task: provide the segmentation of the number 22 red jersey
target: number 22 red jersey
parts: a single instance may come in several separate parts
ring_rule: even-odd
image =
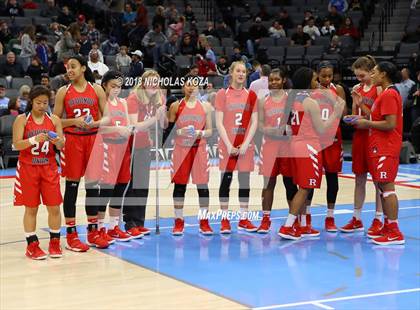
[[[66,119],[79,118],[77,117],[91,115],[95,121],[99,119],[99,100],[94,88],[91,83],[87,82],[84,92],[78,92],[71,83],[69,86],[68,85],[64,100],[64,104]],[[84,129],[73,126],[64,128],[64,132],[67,133],[83,135],[91,134],[97,132],[98,128]]]

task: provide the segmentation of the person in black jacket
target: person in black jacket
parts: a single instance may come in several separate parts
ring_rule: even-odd
[[[267,28],[263,25],[262,24],[262,19],[259,17],[257,17],[254,24],[250,27],[249,32],[248,31],[250,40],[247,40],[247,46],[249,55],[254,56],[255,56],[255,50],[257,50],[259,46],[261,38],[266,37],[270,36],[269,35]]]
[[[6,63],[1,66],[0,67],[0,76],[3,77],[9,76],[16,77],[24,77],[25,73],[21,64],[16,62],[16,57],[14,53],[12,52],[8,52],[6,58]]]

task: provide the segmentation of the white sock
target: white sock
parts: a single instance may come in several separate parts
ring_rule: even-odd
[[[240,209],[241,219],[242,220],[243,220],[247,219],[248,211],[248,209],[246,208],[241,207]]]
[[[390,224],[393,223],[397,223],[398,225],[398,219],[394,219],[396,220],[388,220],[389,225]]]
[[[205,220],[209,218],[207,218],[208,214],[208,208],[202,207],[200,207],[200,216],[199,220]]]
[[[311,214],[311,207],[309,204],[306,208],[306,214]]]
[[[109,227],[110,229],[114,229],[114,227],[118,225],[119,221],[119,216],[110,216],[109,223]]]
[[[105,226],[104,223],[105,225],[105,219],[102,219],[98,218],[98,228],[99,230]]]
[[[307,225],[306,222],[306,214],[302,214],[304,215],[300,215],[300,224],[303,228],[304,227]]]
[[[358,220],[362,219],[361,218],[361,211],[363,210],[359,209],[354,209],[354,211],[353,216]]]
[[[49,232],[52,233],[60,233],[61,232],[59,228],[58,230],[49,229]],[[33,234],[35,234],[34,232]]]
[[[378,212],[378,210],[375,214],[375,218],[378,220],[382,220],[383,212]]]
[[[270,217],[271,213],[271,211],[263,211],[263,216],[267,216]]]
[[[36,235],[36,232],[30,232],[26,233],[25,231],[25,237],[28,238],[31,236]]]
[[[289,213],[285,224],[286,227],[291,227],[294,223],[297,217],[297,216],[294,215]]]
[[[174,209],[175,211],[175,218],[183,219],[183,209],[174,208],[176,209]]]
[[[327,217],[332,217],[333,219],[334,215],[334,209],[327,209]]]

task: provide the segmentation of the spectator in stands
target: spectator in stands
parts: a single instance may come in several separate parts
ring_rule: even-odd
[[[234,35],[232,35],[232,31],[228,28],[226,24],[223,20],[219,20],[217,24],[216,31],[216,36],[221,39],[224,38],[230,38]]]
[[[91,18],[88,22],[87,30],[88,34],[88,38],[91,44],[98,43],[100,42],[100,33],[95,27],[95,21],[92,19]]]
[[[313,40],[314,40],[321,35],[321,34],[318,28],[315,24],[315,20],[314,17],[312,17],[307,21],[307,25],[303,27],[303,32],[308,34],[311,38]]]
[[[144,67],[142,62],[143,54],[140,50],[137,50],[132,53],[132,61],[130,65],[129,72],[127,75],[127,76],[135,78],[136,77],[141,77],[144,72]]]
[[[180,54],[190,57],[191,57],[194,55],[196,55],[196,46],[192,40],[191,41],[191,37],[189,33],[185,33],[183,36],[182,43],[181,41],[179,52],[180,50]]]
[[[48,112],[51,113],[52,113],[52,112],[54,108],[55,103],[56,91],[52,89],[50,89],[50,96],[48,108]],[[48,88],[50,88],[49,86]]]
[[[132,7],[131,3],[127,2],[125,5],[124,12],[122,18],[122,25],[124,29],[125,32],[128,33],[134,29],[136,27],[137,13],[133,11],[133,7]]]
[[[204,77],[215,75],[217,75],[217,71],[215,63],[210,59],[208,58],[204,58],[200,55],[198,55],[198,59],[200,59],[197,61],[198,71],[198,75]]]
[[[42,8],[40,15],[43,17],[56,18],[60,15],[60,11],[55,5],[55,0],[48,0],[46,1],[47,5],[43,10]]]
[[[153,24],[153,29],[148,32],[144,37],[142,41],[142,45],[145,47],[146,51],[146,56],[153,59],[153,66],[156,67],[159,62],[160,56],[160,49],[163,44],[167,42],[167,37],[163,34],[161,25],[159,24],[155,24],[154,26]]]
[[[304,18],[301,25],[306,26],[311,18],[314,18],[313,14],[311,10],[305,10],[304,13]]]
[[[58,61],[53,64],[52,65],[50,71],[50,76],[53,77],[54,77],[61,74],[66,74],[67,71],[66,68],[69,58],[73,55],[69,53],[63,53],[62,58],[62,60],[58,59],[56,60]]]
[[[256,15],[255,17],[257,17],[261,18],[262,21],[269,21],[272,17],[270,13],[268,12],[267,11],[267,7],[263,4],[262,3],[259,7],[259,11]]]
[[[262,26],[262,21],[260,17],[257,17],[254,24],[250,27],[248,32],[249,38],[247,41],[247,47],[249,55],[253,57],[255,56],[255,50],[257,50],[259,46],[260,42],[263,37],[268,37],[268,32],[267,28],[263,25]]]
[[[20,102],[19,98],[13,97],[15,98],[11,98],[7,105],[5,109],[1,109],[0,107],[0,116],[9,115],[17,116],[18,115],[23,113],[21,109],[20,108]]]
[[[42,75],[41,73],[41,80],[40,85],[47,87],[50,87],[50,79],[48,74],[47,73],[43,73]]]
[[[47,44],[47,40],[45,36],[41,36],[37,38],[36,50],[36,54],[39,59],[44,67],[48,68],[49,64],[49,58],[48,51],[49,49]]]
[[[105,40],[101,45],[101,51],[102,51],[104,55],[108,56],[111,55],[111,56],[116,55],[119,51],[119,45],[115,36],[110,36],[109,39]]]
[[[283,26],[287,33],[287,30],[292,29],[294,28],[294,24],[287,10],[285,9],[284,9],[279,12],[279,18],[277,19],[280,24],[283,25]]]
[[[152,24],[152,25],[156,24],[160,24],[162,27],[162,29],[166,29],[166,19],[164,14],[164,10],[165,10],[163,6],[158,6],[156,7],[155,16],[153,17]]]
[[[321,35],[324,36],[332,37],[336,32],[336,30],[333,24],[332,26],[331,23],[329,19],[327,18],[324,19],[324,24],[322,28],[321,29]]]
[[[176,55],[180,54],[179,53],[178,40],[179,36],[175,33],[173,33],[167,42],[163,44],[161,51],[162,51],[162,56],[169,58],[174,60]]]
[[[57,41],[60,40],[64,33],[63,32],[66,28],[66,26],[62,25],[61,25],[57,22],[52,22],[49,27],[48,32],[49,35],[53,35]]]
[[[199,34],[197,45],[197,53],[203,56],[204,57],[206,53],[206,47],[208,43],[207,37],[203,34],[201,34],[200,36]]]
[[[415,84],[416,84],[414,81],[410,79],[410,70],[407,68],[403,68],[401,71],[401,75],[402,79],[400,83],[398,83],[395,85],[397,88],[401,96],[403,104],[403,107],[406,108],[407,106],[408,101],[407,101],[410,91]]]
[[[86,18],[83,14],[79,14],[76,22],[79,27],[79,29],[80,33],[84,32],[88,32],[89,31],[88,26],[86,22]]]
[[[0,55],[3,55],[4,51],[4,48],[2,43],[0,41]]]
[[[413,123],[420,117],[420,71],[418,71],[417,74],[417,82],[412,87],[409,93],[408,98],[407,107],[406,111],[410,116],[410,124],[412,125],[408,126],[411,128]]]
[[[21,44],[21,38],[23,34],[23,30],[19,30],[19,34],[11,39],[8,43],[6,50],[14,52],[16,55],[20,55],[22,49]]]
[[[261,68],[260,74],[260,78],[251,82],[250,86],[250,90],[254,91],[258,98],[263,98],[267,95],[269,94],[268,83],[268,78],[270,74],[272,68],[268,65],[263,65]]]
[[[211,44],[207,41],[205,46],[204,47],[206,51],[205,56],[205,58],[210,60],[215,64],[217,61],[216,55],[212,48],[211,49]]]
[[[68,77],[67,73],[63,74],[60,74],[51,79],[50,84],[51,89],[56,91],[63,86],[68,85],[70,81]]]
[[[276,20],[275,20],[272,25],[269,29],[270,37],[274,38],[275,39],[286,37],[286,33],[282,25]]]
[[[99,61],[103,63],[104,63],[104,57],[102,52],[99,48],[99,47],[98,43],[94,43],[93,45],[92,43],[92,48],[89,52],[88,57],[90,57],[90,54],[93,52],[97,52],[99,57]]]
[[[194,63],[191,67],[190,65],[189,72],[188,74],[192,76],[198,76],[199,72],[198,66],[195,64]]]
[[[343,19],[341,15],[339,13],[336,7],[337,6],[331,6],[329,13],[327,16],[328,20],[334,25],[335,29],[339,29],[340,25],[341,26]]]
[[[63,37],[62,37],[58,43],[59,48],[57,53],[57,57],[60,61],[64,55],[62,54],[66,54],[73,55],[74,53],[73,49],[78,41],[80,40],[80,32],[79,27],[76,23],[72,23],[64,33]]]
[[[175,3],[171,2],[168,7],[165,11],[165,14],[164,12],[167,22],[168,20],[168,24],[174,23],[178,20],[179,14],[176,8],[176,7]]]
[[[206,26],[206,30],[203,31],[203,33],[205,36],[209,36],[218,37],[218,35],[216,29],[214,27],[214,23],[211,21],[207,21]]]
[[[24,0],[24,4],[22,6],[23,9],[32,10],[38,9],[38,4],[34,2],[31,0]]]
[[[136,22],[136,26],[146,31],[148,27],[148,13],[147,9],[143,3],[143,0],[136,0],[136,6],[137,10],[136,15],[137,15]]]
[[[0,76],[5,77],[9,76],[14,77],[23,77],[25,73],[24,69],[20,63],[16,62],[16,55],[12,52],[8,52],[6,56],[6,63],[1,65],[0,68]]]
[[[216,67],[218,75],[224,76],[228,75],[229,71],[229,66],[227,57],[225,55],[221,55],[223,56],[220,56],[217,62]]]
[[[328,48],[328,54],[340,54],[341,52],[341,44],[339,36],[336,35],[332,37],[330,44]]]
[[[168,33],[169,37],[172,33],[176,33],[178,36],[182,36],[185,26],[185,22],[186,20],[184,16],[180,16],[178,19],[177,23],[170,24],[168,27]]]
[[[303,32],[303,28],[302,25],[299,24],[296,29],[296,33],[292,35],[291,40],[291,45],[301,45],[305,47],[309,47],[311,44],[311,38],[307,33]]]
[[[6,21],[4,20],[0,20],[0,41],[3,45],[5,47],[12,38],[13,40],[13,35],[10,30]]]
[[[345,0],[330,0],[328,5],[328,9],[331,13],[332,8],[335,7],[338,12],[342,14],[343,13],[347,11],[348,7],[348,2]]]
[[[344,23],[339,29],[337,33],[338,35],[343,36],[349,36],[353,38],[353,40],[358,40],[360,35],[358,30],[353,24],[353,22],[351,18],[350,17],[346,17]]]
[[[88,32],[82,32],[80,36],[80,41],[78,42],[80,45],[80,54],[82,54],[84,56],[88,56],[88,55],[92,48],[92,46],[88,38],[87,33]]]
[[[95,78],[96,83],[100,84],[102,78],[105,73],[109,71],[109,70],[108,66],[103,63],[99,61],[99,55],[97,51],[92,51],[90,54],[90,59],[88,62],[88,66],[92,72]]]
[[[362,3],[361,4],[360,0],[350,0],[349,9],[349,11],[363,11],[364,9]]]
[[[232,55],[228,55],[230,56],[230,60],[231,62],[240,61],[242,60],[243,55],[239,46],[237,45],[235,45],[233,49],[233,51]]]
[[[128,50],[127,46],[124,46],[124,45],[120,47],[119,52],[116,56],[116,65],[118,70],[120,70],[121,67],[127,67],[131,65],[132,60],[130,56],[128,56]]]
[[[39,85],[41,82],[41,75],[48,72],[47,68],[43,66],[41,62],[37,56],[36,56],[34,57],[33,57],[30,65],[27,69],[26,74],[32,78],[33,85]]]
[[[415,32],[411,32],[405,33],[403,37],[402,42],[407,43],[416,43],[420,42],[420,25],[419,23]]]
[[[255,60],[252,62],[252,66],[249,68],[250,72],[249,77],[249,81],[248,79],[249,84],[256,80],[258,80],[260,77],[261,76],[260,73],[262,69],[262,67],[259,61]]]
[[[63,6],[62,11],[59,16],[57,20],[58,23],[60,24],[68,27],[71,23],[73,23],[75,18],[74,17],[67,6]]]
[[[6,16],[15,17],[20,16],[24,16],[24,13],[22,7],[18,4],[17,0],[8,0],[6,6],[5,10],[5,14]]]
[[[244,8],[245,10],[238,16],[238,20],[241,24],[244,23],[249,22],[247,21],[253,20],[254,17],[251,11],[250,5],[247,3],[245,3]]]
[[[21,112],[25,112],[27,104],[28,104],[29,100],[29,95],[31,88],[30,86],[26,85],[22,85],[19,90],[19,98],[18,96],[19,104],[19,111]]]
[[[191,4],[186,4],[184,14],[186,22],[190,23],[195,22],[196,22],[196,19],[193,11],[192,8]]]
[[[8,104],[10,100],[11,99],[6,96],[6,89],[5,85],[1,85],[0,83],[0,110],[2,109],[6,109],[8,108]]]
[[[36,55],[35,42],[34,44],[35,36],[35,28],[33,25],[29,25],[24,28],[23,34],[21,38],[21,46],[20,61],[22,65],[24,71],[26,71],[29,66],[31,62],[32,57]]]

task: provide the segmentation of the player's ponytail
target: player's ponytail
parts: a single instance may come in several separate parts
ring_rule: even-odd
[[[46,87],[41,85],[37,85],[32,88],[29,94],[29,100],[26,107],[25,112],[31,112],[33,105],[32,103],[34,99],[40,96],[44,95],[48,97],[49,100],[51,95],[51,94],[49,89]]]
[[[396,66],[392,63],[387,61],[384,61],[377,64],[377,69],[381,72],[387,73],[386,74],[386,76],[392,84],[398,83],[400,82],[402,78],[401,73]]]
[[[85,68],[84,76],[85,80],[91,83],[95,83],[95,78],[91,70],[88,65],[87,61],[84,57],[76,55],[77,56],[72,56],[68,59],[70,60],[71,59],[77,60],[80,64],[81,66],[85,66],[86,70]]]

